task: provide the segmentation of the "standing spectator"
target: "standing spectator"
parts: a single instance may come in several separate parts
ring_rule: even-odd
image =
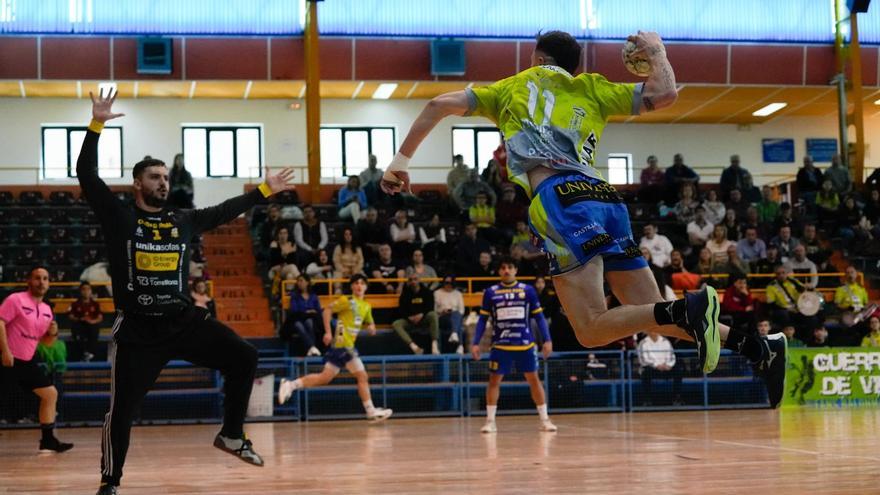
[[[405,273],[407,277],[413,274],[418,275],[421,281],[427,278],[438,278],[438,274],[434,268],[424,262],[424,252],[420,249],[415,249],[412,254],[411,265],[407,266]],[[433,281],[427,284],[429,289],[434,290],[439,286],[438,282]]]
[[[799,274],[810,274],[814,276],[805,279],[807,288],[814,288],[818,286],[817,266],[810,260],[806,256],[806,250],[803,245],[799,244],[794,247],[792,255],[784,265],[788,271]]]
[[[515,187],[512,183],[507,183],[503,186],[500,199],[495,207],[496,215],[496,220],[495,225],[509,238],[513,236],[516,230],[516,223],[520,221],[525,221],[528,217],[528,204],[521,202],[517,197]]]
[[[367,204],[377,204],[381,190],[379,185],[383,174],[383,170],[377,167],[377,159],[375,155],[370,154],[368,160],[368,167],[361,172],[359,176],[359,180],[367,199]]]
[[[787,262],[789,258],[793,255],[795,247],[799,244],[799,240],[792,236],[792,229],[788,226],[783,226],[779,228],[778,235],[771,240],[771,244],[774,244],[779,250],[779,254],[780,258],[783,263]]]
[[[428,260],[435,261],[447,255],[448,251],[447,245],[446,230],[440,223],[440,218],[438,213],[434,213],[427,225],[419,226],[419,237],[424,255]]]
[[[185,170],[184,155],[178,152],[174,158],[172,167],[169,173],[169,193],[168,202],[172,205],[181,208],[190,209],[194,208],[193,198],[194,194],[193,178],[189,171]]]
[[[315,260],[308,264],[305,271],[313,280],[318,279],[328,280],[333,278],[334,268],[326,250],[324,249],[319,249],[316,256]]]
[[[742,191],[744,201],[750,204],[759,204],[762,200],[762,192],[754,185],[752,173],[747,172]]]
[[[304,265],[306,261],[302,253],[298,250],[297,245],[289,240],[288,228],[282,226],[276,230],[275,239],[269,246],[269,261],[270,269],[268,275],[272,281],[279,275],[280,280],[294,280],[300,273],[300,267]]]
[[[379,249],[379,257],[368,265],[368,270],[370,278],[379,279],[387,279],[404,278],[405,272],[402,266],[393,258],[391,246],[387,244],[382,244]],[[395,281],[384,281],[377,284],[374,292],[392,294],[399,293],[400,285]]]
[[[720,187],[722,195],[722,199],[726,200],[730,199],[730,192],[735,189],[741,191],[745,190],[746,180],[746,176],[749,175],[748,171],[740,166],[740,159],[739,155],[735,154],[730,156],[729,161],[730,165],[722,171],[720,178]]]
[[[690,245],[694,248],[699,249],[703,247],[709,239],[714,229],[714,225],[706,220],[706,209],[701,205],[695,208],[694,213],[694,220],[687,225],[687,232]]]
[[[434,310],[434,295],[432,291],[422,284],[418,275],[414,273],[407,276],[408,280],[399,297],[399,318],[391,324],[397,334],[411,350],[415,354],[423,354],[424,350],[413,341],[408,333],[414,330],[428,330],[431,338],[431,354],[440,355],[439,340],[439,324],[438,315]]]
[[[13,293],[6,297],[0,305],[0,354],[2,361],[0,368],[0,383],[18,385],[33,392],[40,398],[39,418],[42,435],[39,447],[40,451],[64,452],[72,448],[73,444],[60,442],[54,435],[56,410],[58,393],[51,380],[40,369],[34,357],[39,340],[47,334],[53,321],[53,314],[50,307],[43,300],[49,288],[49,275],[47,270],[41,267],[35,267],[28,273],[27,290]]]
[[[666,182],[666,176],[664,170],[660,169],[658,165],[658,160],[656,156],[650,155],[646,159],[647,167],[642,170],[640,177],[640,187],[638,193],[638,200],[643,203],[656,204],[663,200],[663,189]]]
[[[733,209],[736,213],[736,218],[745,218],[747,210],[751,204],[743,198],[742,190],[736,189],[732,189],[729,193],[729,199],[726,205],[728,212]]]
[[[434,309],[438,317],[439,327],[450,329],[449,343],[457,344],[456,353],[460,355],[463,354],[463,343],[464,339],[462,322],[465,311],[462,293],[455,286],[455,280],[454,276],[448,275],[443,280],[441,287],[434,291]]]
[[[496,195],[490,186],[481,180],[479,175],[476,169],[469,169],[468,179],[458,184],[454,190],[451,190],[453,199],[456,205],[460,211],[466,211],[476,202],[476,198],[479,193],[485,193],[489,200],[488,204],[494,204],[496,200]]]
[[[478,236],[477,226],[469,222],[464,229],[464,234],[459,240],[456,250],[456,269],[459,275],[464,274],[470,274],[476,272],[476,262],[479,258],[481,252],[491,252],[491,245],[486,240]]]
[[[359,176],[349,176],[346,187],[339,190],[338,195],[338,215],[341,220],[349,219],[356,223],[361,217],[361,211],[367,207],[368,203],[366,193],[361,189]]]
[[[193,300],[194,305],[200,307],[207,309],[213,317],[216,317],[216,305],[214,301],[208,293],[207,282],[203,279],[197,278],[192,280],[191,287],[190,296]]]
[[[719,200],[717,191],[711,188],[707,193],[706,199],[703,204],[706,209],[706,219],[714,225],[720,224],[726,216],[726,208],[723,202]]]
[[[450,195],[455,191],[460,184],[468,180],[471,174],[471,170],[464,162],[463,156],[459,154],[453,156],[453,167],[447,175],[447,190]]]
[[[685,183],[681,185],[681,189],[679,193],[679,200],[674,207],[674,213],[679,223],[686,225],[694,219],[695,215],[695,210],[700,204],[696,197],[696,191],[694,185],[689,183]]]
[[[661,268],[669,263],[669,257],[673,249],[673,245],[667,237],[661,234],[657,233],[656,226],[649,223],[643,227],[643,236],[640,241],[639,246],[648,248],[651,253],[652,261],[655,265]]]
[[[726,263],[728,260],[728,248],[736,245],[727,237],[728,230],[724,225],[715,225],[712,236],[706,244],[706,248],[712,253],[713,260],[715,264]]]
[[[395,212],[394,220],[389,227],[389,237],[392,243],[392,250],[395,257],[400,259],[410,258],[416,239],[416,233],[413,224],[408,221],[408,215],[407,211],[402,209]]]
[[[854,266],[848,266],[845,271],[844,283],[835,290],[834,302],[838,309],[845,311],[858,312],[868,304],[868,295],[866,289],[858,281],[858,273]]]
[[[665,180],[668,192],[678,191],[682,183],[691,183],[697,186],[700,178],[696,172],[685,164],[681,154],[675,154],[673,160],[672,166],[668,167],[665,172]]]
[[[831,166],[825,171],[823,178],[832,182],[833,190],[839,195],[844,195],[848,194],[852,191],[853,181],[851,171],[842,165],[840,155],[836,154],[832,156]]]
[[[816,195],[820,189],[823,181],[822,171],[814,166],[813,158],[807,154],[803,159],[803,167],[798,170],[796,181],[799,196],[806,204],[809,212],[815,203]]]
[[[294,236],[296,244],[308,254],[314,256],[317,250],[325,249],[328,243],[328,236],[326,226],[323,221],[319,220],[314,209],[311,205],[304,205],[303,210],[303,220],[297,222],[294,228]]]
[[[743,239],[739,240],[736,245],[739,258],[750,263],[755,262],[762,258],[766,257],[766,245],[764,241],[758,237],[757,229],[753,227],[748,227],[745,231],[745,235]]]
[[[822,187],[816,196],[815,201],[818,217],[818,221],[823,224],[828,224],[834,222],[840,203],[840,199],[838,193],[833,190],[832,180],[826,179],[822,183]]]
[[[98,351],[97,346],[100,329],[99,324],[104,320],[101,312],[99,303],[94,298],[91,284],[87,282],[82,282],[79,289],[79,298],[72,303],[67,317],[72,321],[71,332],[78,353],[77,357],[81,356],[82,361],[89,362],[94,358]]]
[[[367,261],[374,260],[378,255],[380,245],[389,243],[388,230],[382,226],[378,221],[378,211],[372,206],[367,208],[364,218],[360,219],[357,223],[356,228],[356,239],[361,243],[364,248],[364,254]]]
[[[334,278],[350,279],[353,275],[363,273],[365,261],[361,247],[355,241],[353,231],[351,227],[344,227],[341,240],[335,247],[333,251]]]
[[[290,305],[280,334],[284,340],[289,340],[292,335],[291,328],[301,338],[306,349],[306,356],[320,356],[321,352],[316,346],[316,340],[317,332],[321,327],[322,310],[318,296],[312,289],[310,276],[304,274],[297,278],[295,287],[290,294]]]
[[[645,397],[644,406],[653,405],[654,394],[652,388],[653,379],[664,379],[669,378],[673,379],[673,403],[678,405],[681,401],[680,393],[682,377],[681,373],[674,371],[676,363],[676,357],[672,346],[668,339],[655,332],[651,332],[640,341],[637,348],[639,362],[641,369],[641,376]]]
[[[723,314],[728,314],[732,319],[732,326],[748,332],[749,327],[755,323],[755,315],[757,307],[757,301],[749,290],[747,278],[745,274],[740,274],[734,278],[733,284],[728,287],[725,291],[721,305],[721,310]]]
[[[770,224],[774,223],[779,215],[779,203],[774,198],[773,190],[770,186],[766,185],[762,189],[762,199],[756,206],[758,214],[758,221],[762,223]]]

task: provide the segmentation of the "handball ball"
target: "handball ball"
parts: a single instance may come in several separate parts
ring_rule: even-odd
[[[636,44],[628,40],[624,45],[622,52],[622,57],[624,64],[628,71],[635,75],[642,77],[646,77],[650,75],[652,71],[652,67],[647,59],[642,56],[633,56],[633,54],[636,50]]]

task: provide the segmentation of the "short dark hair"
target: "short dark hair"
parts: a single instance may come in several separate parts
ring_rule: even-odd
[[[132,172],[133,178],[140,178],[146,168],[156,166],[167,166],[163,161],[147,156],[141,161],[136,163],[134,167]]]
[[[88,281],[82,281],[80,285],[80,289],[81,288],[85,286],[91,287],[91,283]]]
[[[498,262],[498,267],[500,268],[501,266],[506,265],[510,266],[514,268],[517,268],[517,264],[515,260],[510,256],[509,255],[505,255],[500,258]]]
[[[351,285],[360,280],[364,281],[365,283],[367,282],[367,278],[364,274],[358,273],[353,275],[352,275],[349,280],[349,284]]]
[[[560,31],[550,31],[536,36],[536,45],[535,50],[540,51],[553,59],[558,66],[573,74],[579,66],[581,58],[582,48],[575,38],[568,33]]]
[[[46,265],[40,264],[36,264],[32,266],[28,272],[28,274],[27,278],[30,279],[33,275],[34,271],[41,269],[46,270],[47,274],[51,275],[51,273]]]

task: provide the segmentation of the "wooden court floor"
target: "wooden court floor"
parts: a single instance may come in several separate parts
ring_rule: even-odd
[[[267,461],[266,468],[254,468],[210,446],[217,426],[172,426],[135,428],[121,493],[125,495],[182,494],[555,494],[812,494],[880,494],[880,410],[785,411],[746,410],[738,411],[565,415],[554,416],[559,433],[538,433],[535,416],[499,417],[497,435],[480,435],[481,418],[393,419],[384,424],[370,425],[363,421],[257,424],[246,426],[257,448]],[[75,450],[58,456],[36,454],[38,430],[0,430],[0,494],[92,494],[96,490],[101,431],[96,428],[62,429],[61,438],[77,443]]]

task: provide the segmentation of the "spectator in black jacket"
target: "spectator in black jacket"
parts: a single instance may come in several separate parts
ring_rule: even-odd
[[[407,344],[414,354],[423,354],[424,350],[413,341],[408,332],[415,330],[428,330],[432,341],[431,354],[440,355],[439,342],[439,321],[438,316],[434,309],[434,295],[432,291],[420,282],[419,274],[411,273],[399,298],[399,318],[392,323],[392,327],[401,339]]]
[[[798,189],[798,195],[808,207],[808,211],[812,212],[812,209],[815,204],[815,199],[818,192],[821,188],[823,177],[822,171],[814,166],[813,159],[810,155],[806,155],[803,159],[803,167],[797,172],[796,182]]]
[[[459,274],[470,274],[477,271],[479,257],[481,252],[491,252],[491,247],[489,242],[477,235],[477,226],[471,223],[465,226],[464,230],[464,234],[459,241],[457,246],[456,269]]]
[[[375,260],[379,253],[379,249],[382,244],[389,243],[388,230],[383,224],[378,221],[378,211],[373,207],[368,207],[363,218],[357,221],[355,236],[356,240],[361,244],[364,250],[364,256],[367,261]]]
[[[742,191],[745,189],[748,172],[740,166],[740,156],[735,154],[730,156],[730,166],[723,170],[720,179],[720,188],[722,195],[722,199],[727,202],[730,198],[730,192],[735,189]]]

